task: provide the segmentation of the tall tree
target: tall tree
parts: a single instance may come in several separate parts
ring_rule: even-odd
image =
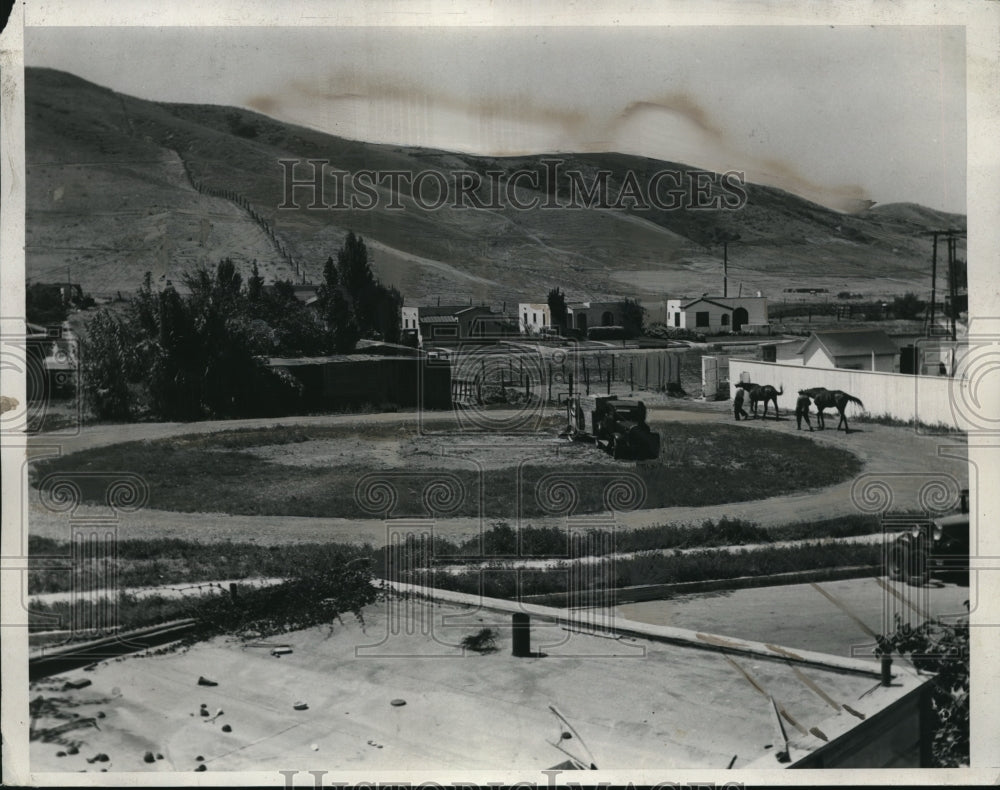
[[[363,239],[350,231],[337,255],[337,281],[347,301],[360,337],[378,338],[391,342],[398,342],[400,337],[400,309],[403,303],[402,297],[394,287],[383,285],[375,275],[371,267],[366,246]],[[324,285],[332,295],[332,268],[329,259],[324,271]],[[351,322],[330,315],[327,320],[333,325]],[[335,341],[340,348],[345,347],[345,342],[339,339]],[[335,310],[331,297],[327,310]],[[338,302],[337,311],[342,310]]]
[[[547,302],[550,310],[552,323],[559,328],[560,334],[565,334],[567,329],[568,317],[568,309],[565,295],[558,286],[549,291]]]
[[[620,303],[620,312],[622,319],[622,324],[628,334],[633,337],[639,336],[643,333],[646,309],[635,299],[627,298]]]
[[[363,239],[355,235],[353,231],[349,231],[343,247],[338,251],[338,271],[340,281],[352,297],[356,298],[363,288],[375,284],[375,279],[370,267],[367,248]]]
[[[82,344],[82,390],[89,409],[98,419],[119,420],[130,420],[135,417],[138,403],[130,385],[137,379],[138,361],[136,339],[125,319],[108,309],[102,309],[89,320]]]
[[[263,296],[264,284],[264,280],[259,271],[258,263],[255,258],[252,267],[252,273],[247,282],[247,297],[251,304],[255,306],[259,304]]]
[[[340,290],[335,290],[332,297],[330,311],[335,349],[339,353],[350,353],[354,350],[361,333],[350,305]]]

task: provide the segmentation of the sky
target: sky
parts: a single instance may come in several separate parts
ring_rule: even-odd
[[[966,53],[963,27],[817,25],[789,27],[390,27],[25,28],[25,63],[60,69],[121,92],[153,100],[234,105],[352,139],[439,148],[481,154],[618,151],[722,171],[743,171],[748,181],[773,185],[842,211],[857,210],[870,202],[913,202],[956,213],[966,212]]]

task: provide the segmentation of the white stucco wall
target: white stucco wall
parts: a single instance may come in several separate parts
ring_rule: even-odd
[[[816,387],[842,390],[864,401],[866,413],[875,416],[886,416],[905,421],[916,419],[927,426],[942,425],[963,430],[975,429],[964,416],[963,404],[969,401],[969,383],[966,379],[935,376],[917,376],[905,374],[825,368],[764,362],[733,357],[729,359],[731,383],[745,380],[782,385],[785,393],[778,404],[790,407],[798,390]],[[859,407],[851,406],[847,417],[860,412]]]
[[[547,303],[519,303],[517,312],[520,331],[524,334],[538,334],[543,327],[552,326],[550,309]]]

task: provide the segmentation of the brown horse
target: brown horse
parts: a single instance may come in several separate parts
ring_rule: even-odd
[[[777,397],[783,394],[783,384],[779,390],[770,385],[759,385],[748,382],[738,382],[736,386],[743,389],[749,397],[754,417],[757,418],[757,405],[759,401],[764,401],[764,408],[763,419],[766,419],[768,408],[768,403],[773,401],[775,416],[775,420],[780,419],[778,412]]]
[[[838,431],[842,423],[844,427],[845,433],[850,433],[846,416],[846,408],[849,403],[854,403],[864,409],[864,405],[861,400],[840,390],[830,390],[820,387],[798,391],[800,395],[811,398],[817,409],[817,418],[819,430],[825,430],[824,409],[829,408],[836,408],[841,416],[836,429]]]

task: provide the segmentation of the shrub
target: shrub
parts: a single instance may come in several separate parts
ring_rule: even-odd
[[[916,627],[903,623],[897,613],[895,630],[891,634],[879,636],[875,653],[879,656],[901,655],[909,657],[917,669],[936,673],[931,694],[932,709],[935,716],[931,747],[934,767],[957,767],[969,764],[969,619],[964,618],[952,624],[939,620],[929,620]]]
[[[482,628],[477,633],[468,635],[462,639],[462,643],[463,648],[480,653],[488,653],[497,651],[496,640],[498,633],[495,629],[489,628]]]

